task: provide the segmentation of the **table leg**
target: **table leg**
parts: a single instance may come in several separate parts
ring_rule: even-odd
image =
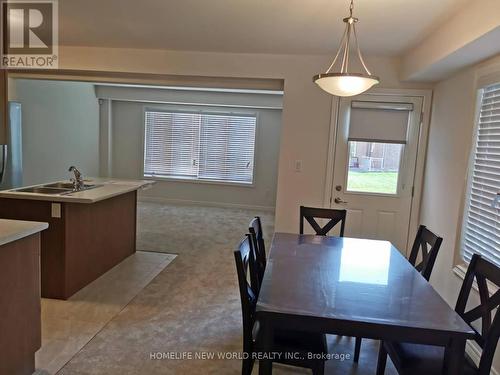
[[[451,375],[461,375],[463,372],[465,352],[466,339],[456,339],[451,339],[450,344],[446,347],[445,354],[445,363],[444,374]]]
[[[268,355],[272,352],[273,346],[273,328],[270,320],[266,318],[263,318],[259,320],[261,328],[261,340],[262,345],[261,349],[264,354]],[[259,360],[259,375],[272,375],[272,360],[268,359]]]

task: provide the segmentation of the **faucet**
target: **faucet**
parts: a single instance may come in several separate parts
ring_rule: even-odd
[[[69,167],[68,171],[74,173],[74,178],[69,179],[73,184],[73,190],[75,191],[79,191],[83,189],[84,187],[84,183],[83,176],[79,170],[74,166],[70,166],[72,167]]]

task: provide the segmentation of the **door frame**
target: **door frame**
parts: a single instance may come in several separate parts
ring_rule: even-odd
[[[415,235],[419,226],[420,210],[423,187],[423,183],[426,159],[432,104],[433,91],[430,89],[390,89],[378,88],[362,95],[383,96],[396,96],[419,97],[423,101],[417,149],[417,157],[414,177],[413,192],[410,209],[410,215],[408,235],[406,241],[406,254],[408,255],[410,250],[411,240]],[[339,123],[339,117],[340,99],[337,97],[333,97],[332,102],[329,135],[329,140],[323,205],[326,209],[331,207],[334,191],[333,181],[335,162],[335,158],[337,135]]]

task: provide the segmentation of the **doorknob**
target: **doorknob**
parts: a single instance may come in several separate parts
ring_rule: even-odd
[[[348,202],[341,199],[342,198],[336,197],[334,200],[335,203],[338,204],[347,204]]]

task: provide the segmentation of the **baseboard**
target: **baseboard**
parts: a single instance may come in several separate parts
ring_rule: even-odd
[[[138,201],[143,202],[148,202],[170,204],[179,204],[190,205],[203,206],[225,208],[245,209],[262,211],[271,212],[275,212],[275,207],[267,206],[249,205],[228,203],[222,202],[215,202],[201,201],[187,200],[175,199],[160,197],[144,196],[139,193],[138,197]]]

